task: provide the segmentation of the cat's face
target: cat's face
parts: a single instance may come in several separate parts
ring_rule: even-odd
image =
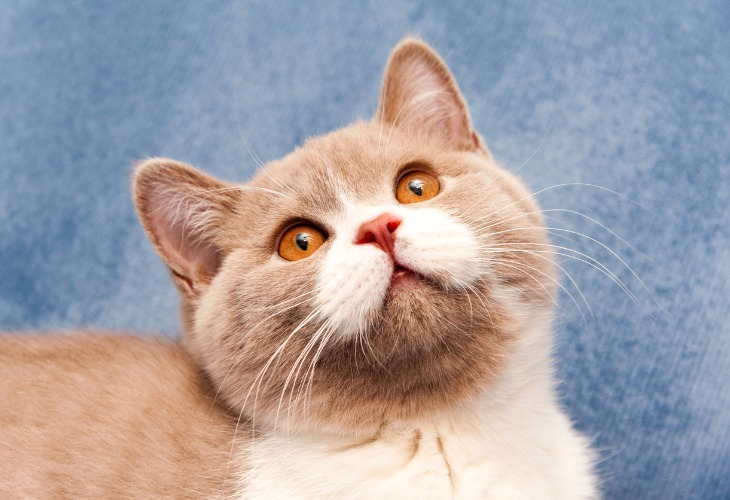
[[[136,199],[141,218],[181,290],[190,324],[187,343],[231,409],[265,425],[371,429],[386,421],[419,416],[466,400],[498,377],[523,324],[549,310],[553,286],[552,265],[536,206],[520,183],[495,164],[472,128],[466,107],[447,69],[434,53],[420,42],[406,41],[397,48],[387,69],[380,110],[373,119],[310,141],[284,159],[266,166],[249,185],[222,184],[188,167],[166,160],[150,160],[139,168],[136,179]]]

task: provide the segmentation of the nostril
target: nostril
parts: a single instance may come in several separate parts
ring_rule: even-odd
[[[364,234],[358,239],[357,243],[360,244],[372,243],[376,241],[376,238],[373,232],[368,231]]]
[[[388,232],[393,233],[399,226],[401,222],[400,220],[390,220],[386,225]]]

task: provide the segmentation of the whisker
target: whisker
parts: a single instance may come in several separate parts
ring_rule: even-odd
[[[609,188],[594,184],[573,182],[571,183],[566,183],[556,184],[542,189],[530,195],[527,195],[513,202],[499,208],[486,215],[482,216],[479,220],[491,218],[496,214],[521,202],[532,197],[536,197],[540,194],[551,190],[566,187],[574,187],[578,186],[591,188],[607,192],[623,199],[646,210],[646,207],[620,193]]]
[[[316,330],[298,356],[291,368],[283,386],[277,407],[275,423],[274,427],[276,428],[280,411],[287,388],[291,380],[293,386],[297,379],[305,358],[317,343],[322,333],[327,327],[329,320],[328,319]],[[291,407],[291,402],[292,394],[290,394],[289,403],[289,410]],[[295,379],[292,381],[292,376]]]
[[[551,227],[545,227],[544,229],[551,232],[555,231],[569,234],[584,238],[599,245],[607,251],[621,263],[632,275],[651,296],[651,293],[649,289],[632,268],[612,249],[598,240],[592,237],[579,232],[563,228]],[[517,228],[512,228],[484,235],[480,235],[479,237],[487,237],[512,232],[528,230],[534,230],[534,228],[527,228],[519,227]],[[625,289],[634,302],[640,305],[637,298],[635,296],[626,286],[622,284]],[[581,254],[585,257],[590,257],[585,254]],[[576,250],[570,249],[569,250],[576,252]]]
[[[233,439],[234,444],[240,423],[249,398],[256,385],[256,391],[254,395],[254,403],[251,416],[252,420],[252,425],[255,429],[255,417],[261,383],[263,379],[263,375],[297,332],[298,332],[320,313],[320,308],[316,308],[309,313],[279,346],[275,352],[271,355],[252,383],[250,388],[242,404],[236,424]],[[233,445],[230,452],[233,453]]]
[[[279,310],[267,317],[261,320],[250,328],[252,331],[273,318],[287,311],[312,301],[315,298],[310,298]],[[239,353],[221,382],[211,404],[211,409],[216,402],[222,386],[223,386],[234,369],[238,367],[243,360],[245,353]],[[251,309],[248,311],[260,311],[280,306],[280,305],[291,301],[295,298],[265,308],[255,309]],[[320,290],[316,289],[299,295],[298,298],[308,294],[312,294],[317,292]]]
[[[550,244],[543,244],[541,245],[575,253],[585,258],[578,257],[578,256],[560,252],[540,250],[529,250],[510,248],[504,248],[489,250],[489,252],[508,253],[527,253],[539,257],[547,258],[538,254],[547,253],[553,255],[557,255],[575,260],[586,264],[594,268],[606,276],[612,281],[638,306],[643,309],[638,299],[632,291],[611,271],[603,264],[592,257],[570,248],[558,246]],[[558,265],[561,270],[570,279],[574,286],[577,286],[565,269]],[[522,243],[528,245],[534,245],[536,244]]]
[[[259,168],[264,167],[264,163],[258,156],[255,152],[252,146],[248,140],[243,130],[238,114],[236,114],[236,120],[237,130],[246,147],[249,154]]]
[[[307,399],[311,394],[316,366],[323,351],[335,331],[331,326],[331,322],[325,322],[326,328],[325,333],[319,343],[319,347],[311,361],[302,381],[302,383],[298,392],[295,404],[297,404],[302,390],[304,390],[304,410],[306,413],[306,403]],[[306,384],[304,382],[308,380]]]
[[[557,307],[561,308],[561,307],[547,288],[535,277],[519,266],[526,268],[531,271],[534,271],[542,275],[554,283],[561,289],[562,289],[575,305],[577,310],[579,311],[583,320],[583,323],[587,325],[587,320],[581,307],[573,296],[559,281],[540,270],[520,261],[513,261],[509,262],[500,261],[499,264],[511,268],[524,274],[540,285],[547,295]],[[584,302],[588,308],[589,312],[591,312],[590,306],[577,285],[574,285]],[[570,276],[567,272],[563,270],[566,276]]]
[[[540,143],[526,160],[518,167],[514,170],[511,173],[516,174],[530,162],[536,155],[540,150],[544,144],[545,140],[544,136],[540,142]]]
[[[506,219],[501,219],[494,221],[494,224],[488,225],[479,225],[465,221],[471,226],[482,230],[491,228],[496,225],[502,225],[515,220],[533,215],[557,212],[562,213],[567,213],[578,216],[598,226],[616,238],[622,243],[635,252],[639,254],[643,257],[648,258],[645,254],[634,247],[627,241],[614,231],[599,221],[585,214],[575,210],[559,208],[552,208],[548,209],[543,209],[535,211],[527,212],[522,213]],[[552,217],[546,215],[546,218],[558,222],[563,222],[562,220]]]

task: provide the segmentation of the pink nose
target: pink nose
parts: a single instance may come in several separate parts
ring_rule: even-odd
[[[370,221],[363,223],[358,232],[354,242],[358,244],[376,243],[384,252],[392,256],[394,252],[395,238],[394,233],[401,223],[402,219],[396,215],[385,213]]]

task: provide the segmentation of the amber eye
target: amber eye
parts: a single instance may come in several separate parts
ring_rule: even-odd
[[[399,202],[403,204],[415,203],[428,200],[437,195],[440,189],[440,185],[437,179],[433,176],[427,173],[419,171],[415,171],[405,174],[398,183],[396,191],[396,197]]]
[[[309,225],[298,225],[288,229],[283,235],[279,243],[278,254],[286,260],[295,261],[308,257],[318,249],[325,241],[326,237],[321,231],[314,227]]]

